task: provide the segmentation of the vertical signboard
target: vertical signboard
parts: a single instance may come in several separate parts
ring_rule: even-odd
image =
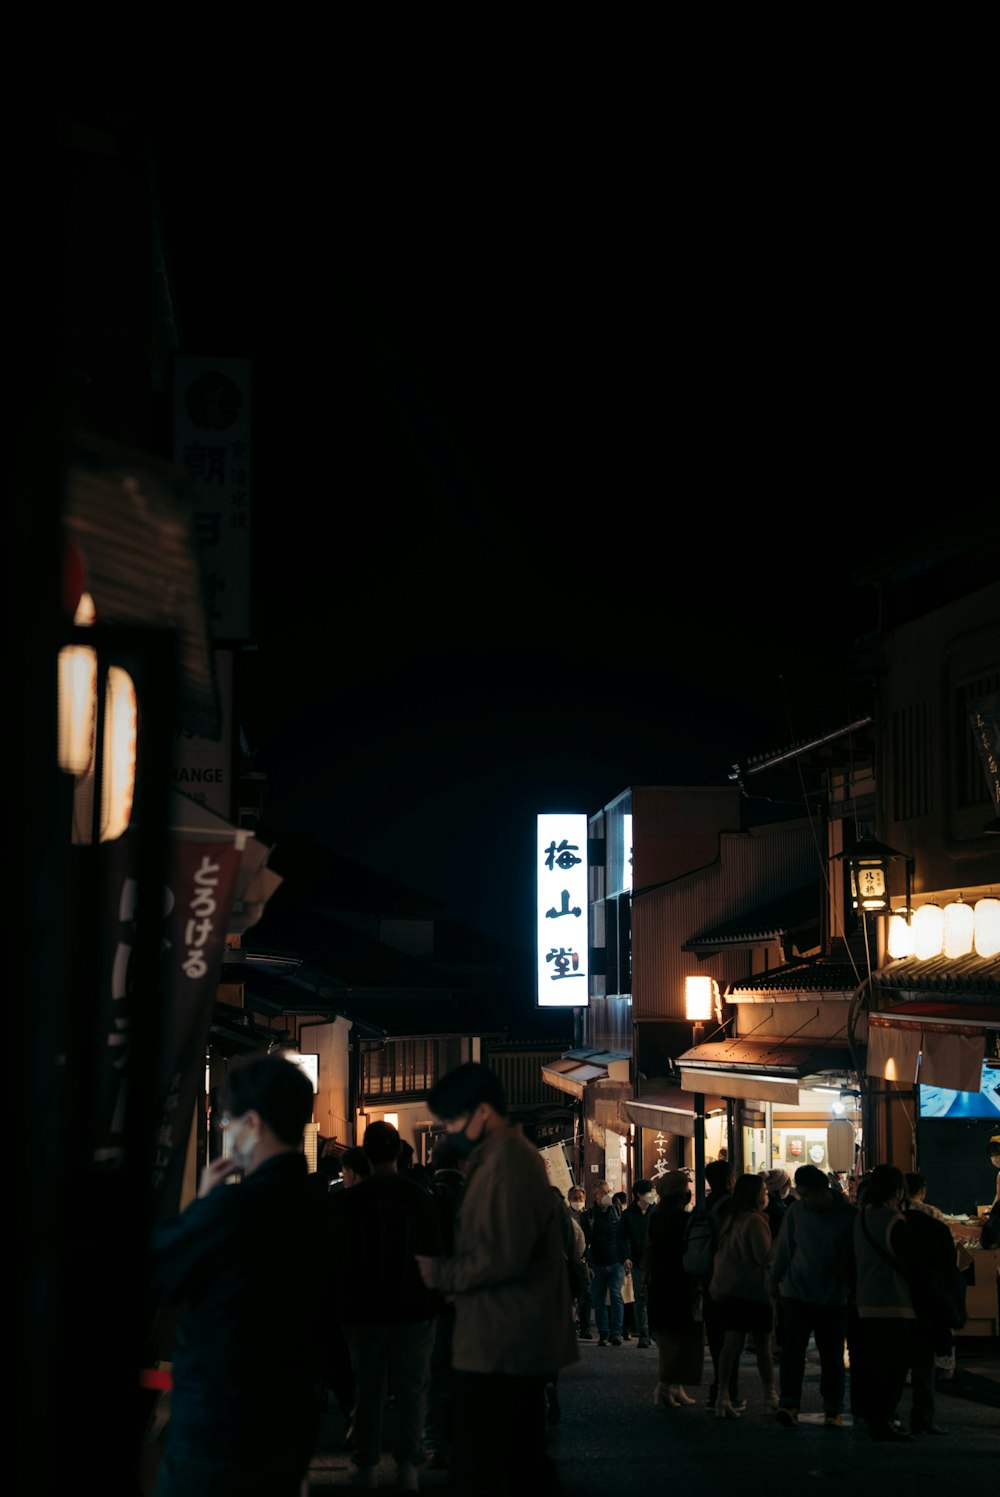
[[[176,356],[174,366],[174,460],[192,475],[194,516],[206,589],[210,631],[215,643],[245,641],[251,638],[251,465],[250,364],[248,359]]]
[[[589,936],[587,854],[587,816],[583,813],[542,813],[537,816],[536,856],[537,968],[537,1005],[582,1007],[588,1004],[589,976]]]

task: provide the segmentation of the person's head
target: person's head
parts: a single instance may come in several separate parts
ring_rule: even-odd
[[[435,1142],[431,1158],[431,1167],[434,1172],[441,1170],[461,1170],[466,1162],[466,1155],[454,1145],[448,1134],[442,1134]]]
[[[637,1202],[642,1206],[646,1208],[656,1203],[657,1196],[653,1181],[643,1178],[636,1182],[633,1187],[633,1200]]]
[[[776,1168],[768,1172],[765,1177],[768,1196],[778,1200],[784,1200],[789,1193],[791,1186],[791,1180],[789,1174],[784,1169]]]
[[[576,1186],[572,1186],[567,1194],[567,1202],[571,1210],[577,1212],[581,1212],[585,1209],[586,1203],[586,1197],[585,1192],[582,1187]]]
[[[754,1211],[761,1211],[765,1209],[768,1197],[765,1177],[760,1174],[747,1174],[740,1175],[732,1189],[733,1205],[732,1212],[734,1216]]]
[[[343,1151],[340,1163],[342,1180],[345,1188],[356,1185],[371,1174],[371,1164],[363,1148],[359,1146],[350,1146]]]
[[[888,1204],[898,1205],[902,1201],[905,1191],[905,1182],[903,1172],[895,1166],[880,1163],[872,1169],[863,1186],[862,1200],[865,1207],[876,1207]]]
[[[594,1206],[601,1211],[606,1211],[611,1207],[613,1196],[610,1185],[605,1180],[599,1180],[594,1187]]]
[[[996,1133],[990,1137],[988,1145],[988,1155],[993,1166],[1000,1172],[1000,1133]]]
[[[926,1178],[919,1172],[907,1172],[904,1176],[906,1194],[909,1200],[919,1203],[923,1202],[926,1194],[927,1185]]]
[[[718,1159],[707,1164],[704,1173],[706,1182],[712,1194],[717,1196],[731,1193],[733,1188],[733,1171],[727,1160]]]
[[[368,1125],[362,1141],[362,1147],[373,1173],[388,1173],[397,1171],[402,1142],[397,1129],[385,1120],[377,1120]]]
[[[248,1174],[266,1159],[276,1154],[296,1151],[301,1145],[305,1127],[312,1117],[313,1091],[311,1082],[303,1069],[279,1053],[257,1053],[236,1058],[230,1066],[221,1090],[222,1124],[226,1131],[229,1155],[244,1173]]]
[[[831,1195],[831,1186],[827,1175],[815,1165],[805,1164],[797,1169],[795,1175],[795,1189],[801,1199],[808,1204],[816,1202]]]
[[[692,1198],[691,1180],[685,1172],[675,1171],[660,1176],[654,1184],[661,1205],[666,1208],[684,1210]]]
[[[446,1073],[432,1088],[428,1095],[428,1105],[433,1115],[443,1123],[454,1146],[467,1155],[497,1129],[506,1127],[508,1123],[506,1096],[499,1076],[489,1068],[477,1062],[467,1062]]]
[[[617,1205],[620,1209],[624,1209],[627,1204],[627,1194],[623,1191],[618,1191],[613,1194],[612,1199],[613,1204]]]

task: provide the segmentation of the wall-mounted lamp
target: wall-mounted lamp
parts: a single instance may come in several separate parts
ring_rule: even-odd
[[[700,1043],[703,1037],[705,1023],[715,1017],[721,1024],[721,1004],[717,979],[703,975],[685,977],[685,1010],[686,1018],[693,1023],[694,1035],[693,1040],[694,1044]]]
[[[137,751],[138,714],[136,690],[130,673],[118,666],[108,666],[104,679],[103,710],[99,698],[99,668],[97,651],[86,645],[71,645],[60,649],[58,663],[57,752],[59,767],[75,778],[72,839],[75,844],[89,844],[94,838],[95,802],[100,784],[100,803],[97,834],[100,842],[119,838],[129,825],[134,797]],[[78,602],[74,622],[79,628],[93,625],[97,617],[90,596],[84,592]],[[100,738],[100,765],[97,757]]]

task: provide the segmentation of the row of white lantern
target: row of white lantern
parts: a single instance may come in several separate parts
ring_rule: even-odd
[[[941,955],[953,959],[974,953],[982,958],[1000,955],[1000,898],[980,898],[973,906],[961,900],[953,901],[942,907],[934,903],[925,904],[908,913],[905,909],[895,911],[890,915],[888,933],[888,954],[890,958],[915,957],[922,960]]]

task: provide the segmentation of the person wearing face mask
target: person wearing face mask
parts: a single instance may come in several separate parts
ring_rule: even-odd
[[[333,1244],[331,1199],[313,1188],[302,1148],[303,1131],[313,1112],[313,1088],[304,1070],[279,1054],[253,1054],[231,1063],[221,1098],[229,1154],[212,1160],[202,1172],[196,1197],[180,1214],[155,1227],[149,1252],[150,1288],[158,1305],[179,1307],[172,1348],[173,1376],[169,1423],[155,1491],[165,1497],[204,1497],[237,1492],[248,1497],[298,1497],[317,1439],[326,1334],[333,1321],[330,1267]],[[294,1284],[310,1308],[307,1315],[274,1314],[275,1285]]]
[[[634,1316],[638,1349],[650,1348],[651,1343],[648,1316],[648,1291],[646,1269],[646,1248],[650,1216],[658,1198],[652,1180],[641,1179],[633,1186],[633,1199],[623,1215],[629,1242],[629,1254],[632,1264],[631,1273],[634,1296]]]
[[[427,1095],[430,1111],[445,1127],[449,1140],[467,1156],[464,1193],[451,1257],[417,1254],[417,1263],[425,1285],[454,1298],[455,1316],[452,1345],[453,1436],[449,1464],[449,1491],[460,1497],[505,1497],[529,1487],[558,1495],[565,1490],[546,1448],[545,1389],[556,1372],[580,1358],[573,1325],[564,1236],[564,1207],[552,1187],[541,1154],[509,1117],[500,1077],[486,1066],[469,1061],[443,1076]]]
[[[631,1268],[628,1233],[624,1218],[614,1201],[610,1185],[605,1181],[599,1181],[595,1189],[592,1217],[592,1261],[593,1275],[591,1291],[599,1337],[597,1345],[618,1347],[623,1344],[624,1305],[622,1291],[626,1271]]]
[[[590,1286],[593,1271],[591,1258],[592,1230],[591,1216],[586,1209],[586,1195],[582,1187],[573,1186],[567,1194],[567,1201],[574,1220],[582,1233],[584,1239],[583,1260],[586,1270],[588,1281],[586,1288],[577,1301],[577,1329],[581,1340],[593,1340],[593,1333],[591,1329],[592,1300]]]

